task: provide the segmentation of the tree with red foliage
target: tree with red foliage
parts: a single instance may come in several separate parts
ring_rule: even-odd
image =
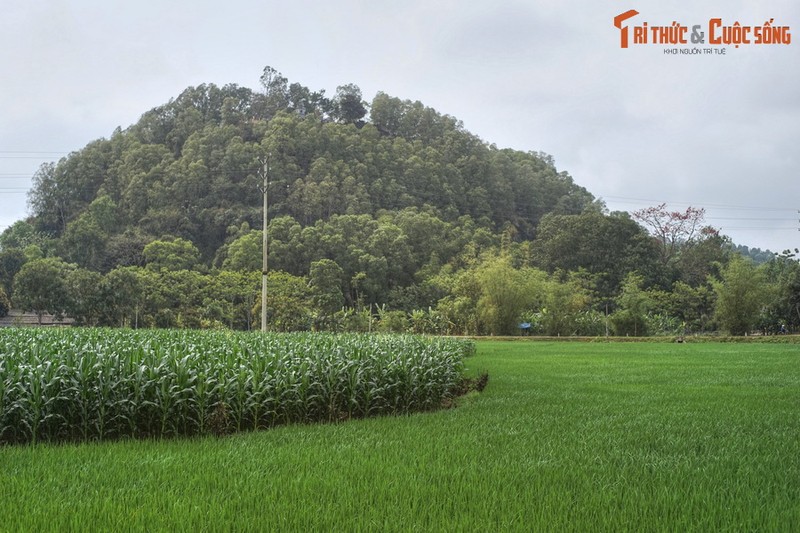
[[[710,227],[703,227],[705,208],[688,207],[684,212],[667,210],[665,202],[657,206],[638,210],[632,213],[633,218],[644,225],[659,242],[661,246],[661,259],[665,265],[673,258],[681,246],[691,243],[698,232],[707,237],[718,232]]]

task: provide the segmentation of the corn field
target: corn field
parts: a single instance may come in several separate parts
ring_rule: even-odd
[[[462,378],[463,358],[474,352],[474,345],[469,341],[413,336],[387,336],[344,334],[263,334],[162,330],[58,329],[0,329],[0,443],[35,443],[41,441],[75,441],[222,434],[273,427],[279,424],[345,420],[350,418],[428,410],[440,407],[455,395]]]

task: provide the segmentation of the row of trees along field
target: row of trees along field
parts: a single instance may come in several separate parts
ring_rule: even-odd
[[[201,85],[146,113],[134,124],[38,170],[29,196],[30,216],[0,234],[0,314],[11,307],[70,316],[80,324],[146,327],[225,327],[249,330],[260,310],[262,172],[269,161],[269,321],[274,330],[405,330],[436,333],[513,334],[520,322],[530,322],[534,333],[554,335],[637,335],[725,330],[735,333],[800,326],[800,267],[788,251],[755,264],[742,257],[728,239],[705,225],[702,208],[673,213],[663,205],[634,213],[608,212],[602,202],[578,185],[545,154],[496,148],[468,132],[458,120],[420,104],[378,93],[368,105],[355,84],[339,86],[333,98],[288,80],[267,66],[258,92],[237,86]]]

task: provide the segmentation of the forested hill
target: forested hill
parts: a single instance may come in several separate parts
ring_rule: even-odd
[[[40,167],[28,198],[36,230],[58,238],[60,255],[79,266],[103,272],[119,266],[142,264],[141,251],[147,243],[166,237],[187,239],[200,250],[200,261],[209,266],[224,259],[228,244],[244,230],[261,227],[263,161],[269,161],[269,218],[304,228],[336,219],[336,215],[369,215],[370,219],[412,208],[455,228],[483,229],[494,235],[505,234],[516,240],[532,240],[539,222],[546,213],[578,214],[595,201],[592,195],[557,168],[547,155],[495,148],[464,129],[461,122],[424,105],[378,93],[368,105],[355,85],[340,86],[333,98],[289,81],[267,66],[259,91],[233,85],[192,87],[164,105],[144,113],[138,123],[89,144],[58,162]]]
[[[703,208],[674,212],[661,205],[629,213],[611,212],[542,154],[498,148],[469,133],[456,119],[414,102],[379,93],[368,104],[356,85],[341,85],[332,97],[289,81],[267,66],[258,89],[208,85],[190,88],[168,103],[144,113],[136,123],[38,170],[29,197],[31,216],[0,233],[0,318],[12,307],[72,317],[80,325],[252,328],[264,309],[270,329],[282,330],[371,331],[377,317],[380,330],[456,334],[514,334],[520,322],[530,324],[533,332],[546,335],[663,334],[725,330],[738,334],[800,328],[800,264],[789,250],[757,267],[737,257],[728,239],[703,223]],[[263,175],[269,176],[269,293],[261,307]]]

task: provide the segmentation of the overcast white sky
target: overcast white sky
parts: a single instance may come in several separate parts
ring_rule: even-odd
[[[0,12],[0,230],[27,215],[26,191],[38,166],[136,122],[142,113],[175,97],[186,87],[206,83],[232,83],[256,89],[263,66],[273,66],[291,81],[332,94],[338,84],[357,83],[369,102],[378,90],[403,99],[416,100],[462,120],[467,129],[495,146],[550,153],[558,166],[614,210],[633,210],[665,202],[672,208],[706,207],[708,221],[739,244],[777,251],[800,246],[800,181],[797,170],[800,147],[800,3],[788,0],[608,1],[329,0],[325,1],[209,0],[4,0]],[[720,17],[725,25],[759,26],[771,18],[775,26],[790,26],[792,41],[789,45],[716,46],[713,55],[664,54],[665,45],[636,45],[623,50],[612,18],[631,9],[640,13],[625,24],[708,26],[710,19]]]

